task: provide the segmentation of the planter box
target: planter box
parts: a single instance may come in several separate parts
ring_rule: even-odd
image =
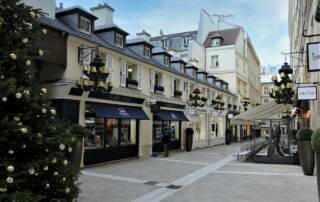
[[[154,86],[154,93],[157,94],[163,94],[164,90],[164,87],[160,86]]]
[[[138,81],[130,79],[128,79],[126,80],[127,88],[136,89],[138,88]]]
[[[174,97],[179,98],[182,96],[182,92],[180,91],[174,91]]]

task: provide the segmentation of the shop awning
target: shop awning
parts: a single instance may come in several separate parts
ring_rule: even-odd
[[[188,121],[188,119],[183,112],[179,111],[173,111],[165,110],[161,110],[161,111],[155,114],[155,118],[158,120],[167,121]]]
[[[95,117],[100,118],[105,118],[124,119],[133,119],[146,120],[150,119],[148,117],[141,107],[128,106],[122,105],[105,104],[97,103],[91,103],[91,110],[95,113]]]
[[[273,101],[266,103],[253,108],[245,112],[243,112],[236,116],[231,119],[231,124],[233,125],[237,125],[237,123],[244,122],[252,122],[255,120],[271,119],[276,118],[280,118],[277,116],[283,112],[283,111],[287,109],[291,109],[293,107],[290,105],[278,104]]]

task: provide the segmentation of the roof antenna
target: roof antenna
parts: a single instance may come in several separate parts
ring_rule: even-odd
[[[217,22],[218,30],[219,32],[219,26],[221,22],[225,22],[225,20],[223,19],[230,17],[234,17],[234,15],[232,14],[226,14],[228,15],[220,14],[213,14],[212,17],[217,17],[218,18]]]

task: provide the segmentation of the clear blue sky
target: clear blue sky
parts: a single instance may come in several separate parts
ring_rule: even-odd
[[[159,30],[163,28],[164,34],[194,30],[197,28],[200,13],[200,9],[205,9],[211,14],[233,14],[235,17],[226,19],[230,23],[239,25],[244,27],[246,31],[249,35],[254,45],[258,55],[261,61],[262,65],[271,64],[282,64],[285,58],[281,55],[281,51],[289,51],[288,27],[287,23],[288,13],[288,0],[56,0],[57,4],[61,2],[64,4],[64,7],[79,5],[87,9],[100,3],[106,2],[115,9],[114,19],[114,23],[130,33],[131,37],[136,33],[144,29],[153,36],[159,34]]]

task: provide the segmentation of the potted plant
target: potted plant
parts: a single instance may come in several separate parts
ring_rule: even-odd
[[[160,94],[162,94],[164,91],[164,87],[162,86],[155,85],[154,88],[155,93]]]
[[[311,138],[311,142],[312,148],[315,153],[316,159],[316,168],[317,176],[318,194],[320,200],[320,128],[318,128],[318,129],[314,131]]]
[[[303,127],[305,128],[300,128],[297,133],[298,144],[298,148],[300,164],[302,168],[305,175],[312,176],[314,171],[314,154],[311,147],[311,138],[313,131],[309,128]]]
[[[182,96],[182,92],[178,90],[175,90],[174,92],[174,96],[177,97],[181,97]]]
[[[133,79],[127,78],[126,83],[127,81],[127,87],[133,89],[137,89],[138,85],[138,81]]]

